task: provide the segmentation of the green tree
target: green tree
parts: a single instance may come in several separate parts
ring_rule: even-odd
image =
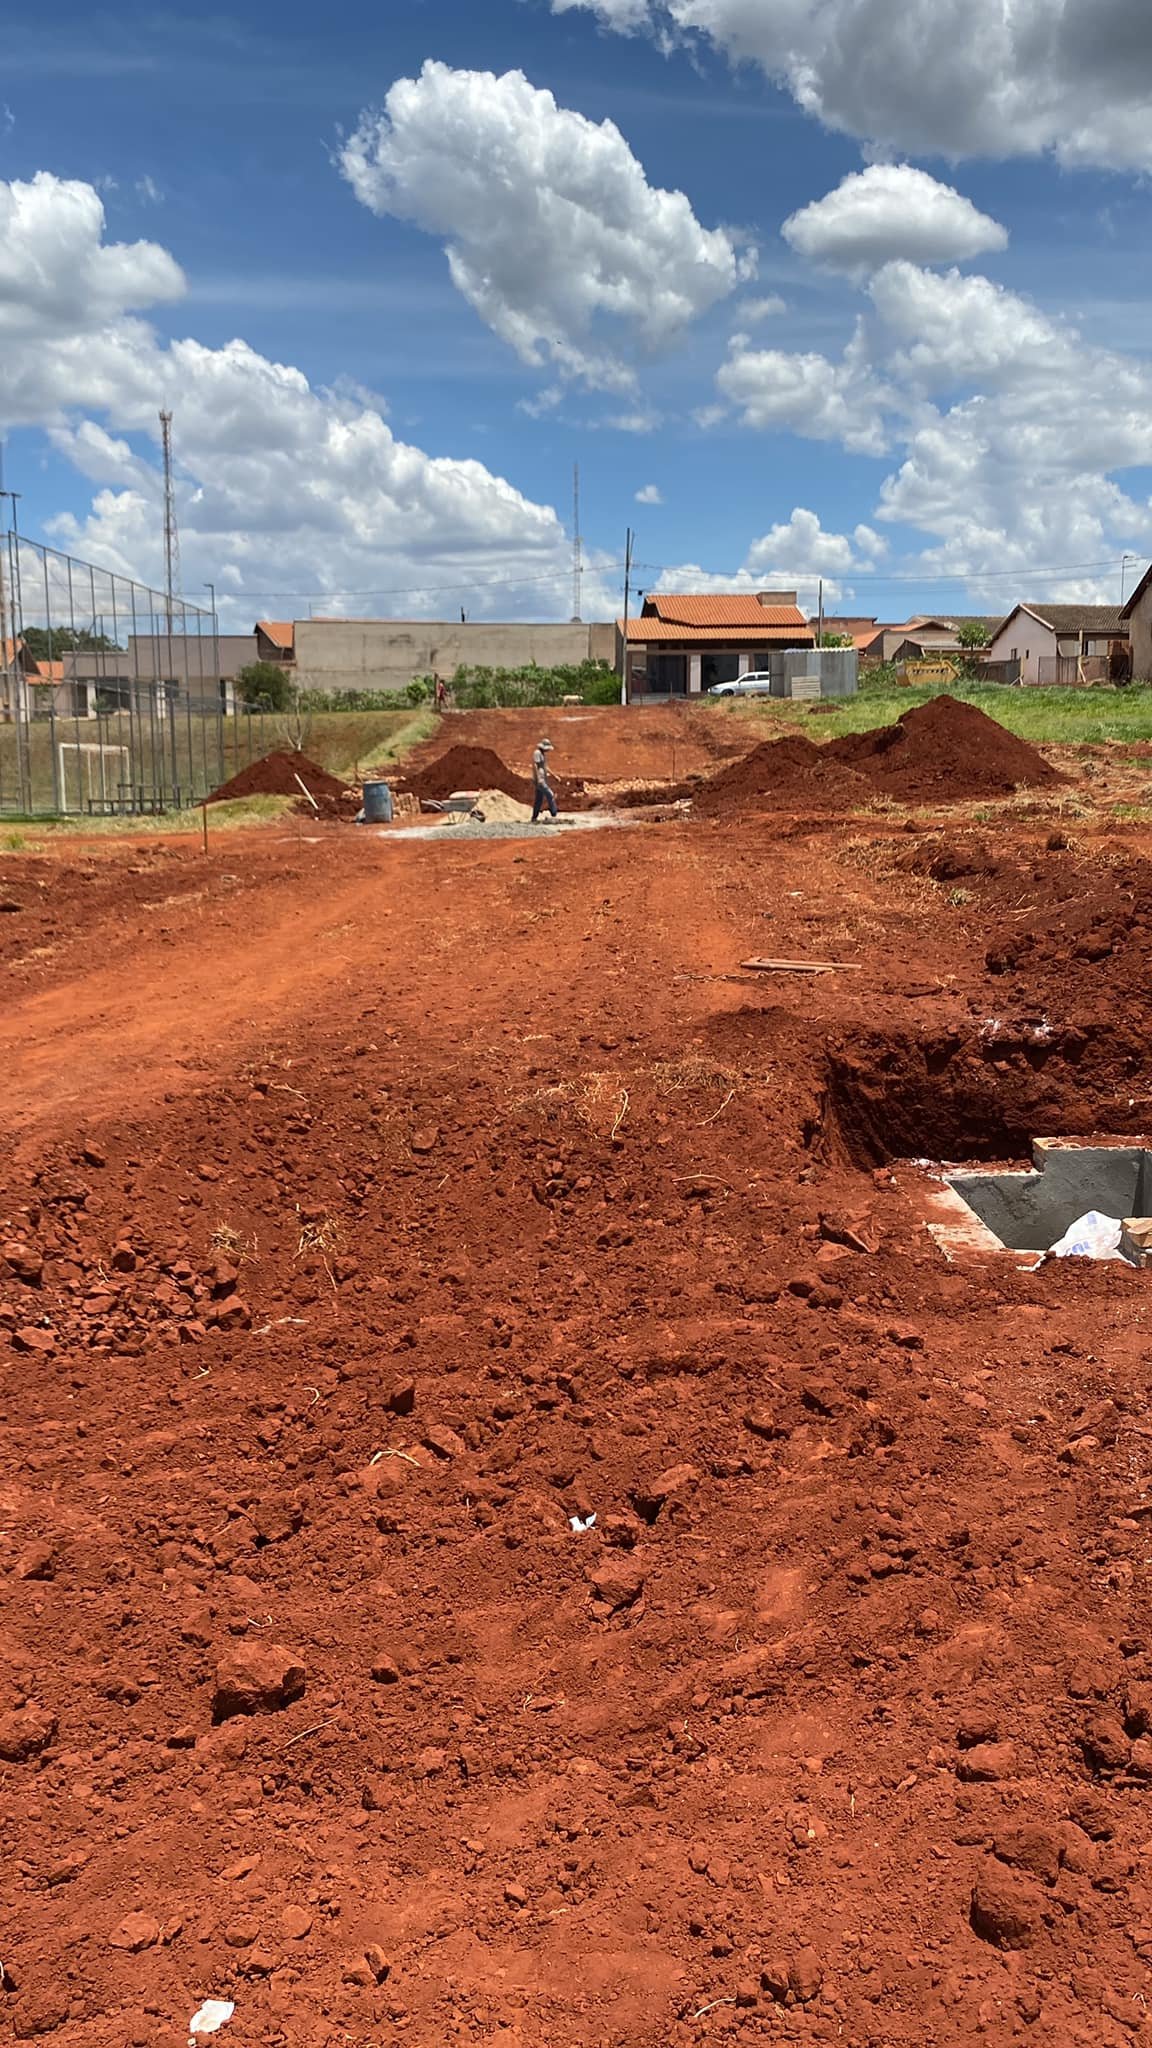
[[[33,660],[57,660],[67,653],[79,651],[115,651],[118,644],[103,633],[97,633],[85,628],[61,628],[50,630],[44,627],[28,626],[23,629],[23,639],[27,653]]]
[[[242,669],[236,679],[237,694],[244,705],[252,710],[288,711],[292,706],[295,694],[291,675],[277,664],[258,660]]]
[[[967,650],[977,650],[987,648],[990,644],[990,635],[987,627],[981,621],[971,620],[961,624],[958,629],[957,638],[960,646]]]
[[[820,640],[820,648],[825,649],[851,649],[855,643],[850,635],[831,633],[825,633]]]

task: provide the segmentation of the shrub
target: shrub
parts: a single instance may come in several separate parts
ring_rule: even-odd
[[[620,686],[607,662],[593,660],[546,669],[533,665],[515,669],[480,666],[458,668],[452,687],[454,702],[461,709],[550,707],[557,705],[568,695],[586,702],[609,702],[617,700]],[[589,690],[603,691],[614,685],[615,696],[589,696]]]
[[[236,680],[236,690],[241,702],[250,710],[286,711],[292,706],[295,695],[293,680],[289,672],[275,663],[257,661],[241,670]]]

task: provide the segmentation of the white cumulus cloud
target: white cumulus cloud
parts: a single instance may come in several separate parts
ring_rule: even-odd
[[[851,274],[876,270],[897,258],[920,264],[963,261],[1008,246],[1007,230],[958,192],[918,168],[903,164],[877,164],[845,178],[835,190],[791,216],[781,232],[797,253],[826,267]]]
[[[470,615],[567,615],[570,547],[554,509],[534,502],[479,462],[432,456],[395,436],[378,405],[361,394],[317,390],[299,368],[270,360],[239,339],[214,349],[191,337],[164,344],[141,313],[182,289],[181,271],[170,255],[153,244],[107,244],[100,198],[92,188],[42,176],[29,186],[0,184],[0,427],[39,426],[99,490],[87,518],[60,520],[54,529],[65,544],[156,586],[162,579],[157,410],[165,404],[174,412],[185,589],[194,601],[211,578],[228,604],[232,623],[249,623],[265,593],[274,616],[291,609],[295,593],[355,595],[378,607],[431,616],[466,599]]]
[[[954,270],[941,276],[901,261],[884,267],[869,283],[869,294],[889,334],[904,344],[897,366],[903,373],[940,386],[972,381],[994,386],[1012,377],[1046,375],[1062,366],[1067,370],[1079,348],[1074,335],[1049,318],[1030,301],[982,276],[966,276]]]
[[[703,37],[735,60],[752,61],[825,125],[909,156],[1003,158],[1052,152],[1063,162],[1142,171],[1152,168],[1152,13],[1145,0],[665,0],[552,0],[557,13],[584,6],[608,26],[627,33],[647,29],[665,40]]]
[[[1059,592],[1070,598],[1108,597],[1116,580],[1098,567],[1123,551],[1152,549],[1152,505],[1123,489],[1122,474],[1152,465],[1152,365],[1145,359],[1088,344],[1069,321],[1054,319],[1021,294],[955,270],[940,274],[902,262],[886,265],[867,284],[872,315],[862,317],[842,358],[735,350],[718,377],[724,396],[742,407],[745,424],[837,441],[846,451],[894,455],[896,464],[880,486],[877,517],[929,536],[918,562],[928,574],[966,575],[994,609],[1004,576],[1015,567],[1071,569]],[[1049,581],[1033,597],[1057,594]]]
[[[731,354],[718,373],[717,385],[724,398],[739,408],[745,424],[765,431],[787,429],[805,438],[838,442],[854,453],[883,455],[890,447],[890,430],[886,415],[896,402],[874,368],[863,326],[859,328],[839,361],[814,352],[802,353],[755,349],[744,335],[734,336]]]
[[[664,570],[654,588],[661,591],[702,594],[756,592],[768,589],[796,589],[800,605],[814,610],[822,582],[826,604],[838,601],[852,572],[871,569],[887,545],[871,528],[860,524],[851,536],[825,530],[818,516],[807,508],[795,508],[787,522],[779,523],[752,543],[742,565],[734,571],[716,573],[690,562]]]
[[[366,114],[341,153],[341,166],[359,199],[374,211],[413,222],[445,242],[452,281],[478,314],[525,362],[604,389],[626,389],[633,379],[628,351],[654,352],[673,343],[686,327],[755,274],[755,254],[729,229],[702,227],[684,193],[653,188],[618,128],[565,109],[521,74],[462,71],[430,60],[419,76],[394,83],[379,114]]]
[[[0,333],[6,342],[97,332],[105,323],[133,310],[181,298],[186,288],[183,272],[168,252],[155,243],[110,244],[103,241],[105,218],[103,203],[92,186],[40,172],[29,182],[0,183]]]
[[[639,504],[647,506],[661,506],[664,502],[663,496],[658,486],[654,484],[649,484],[636,492],[635,501]]]

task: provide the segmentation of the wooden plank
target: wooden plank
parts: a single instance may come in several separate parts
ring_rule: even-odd
[[[816,975],[839,971],[862,971],[863,963],[785,960],[781,959],[751,959],[742,963],[744,970],[768,973],[792,973],[804,975]]]

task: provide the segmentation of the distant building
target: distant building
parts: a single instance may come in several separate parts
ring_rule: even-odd
[[[260,621],[255,626],[255,660],[292,665],[296,657],[296,631],[294,623],[286,622]]]
[[[592,659],[612,663],[615,640],[612,624],[492,622],[330,618],[297,621],[294,628],[295,673],[300,689],[332,693],[402,691],[414,680],[437,676],[450,684],[460,667],[510,668],[578,666]],[[267,623],[260,630],[270,635],[272,627]]]
[[[875,616],[845,616],[839,617],[825,615],[823,622],[823,631],[826,638],[830,637],[849,640],[858,652],[862,653],[875,637],[880,627]],[[809,621],[819,630],[818,616]]]
[[[815,647],[817,634],[797,604],[795,591],[767,591],[754,595],[695,595],[653,594],[644,601],[640,616],[616,622],[618,663],[627,649],[628,694],[630,701],[651,697],[698,695],[720,683],[738,680],[741,675],[766,669],[772,653]]]
[[[962,627],[977,625],[983,628],[990,644],[1001,623],[1000,615],[957,615],[948,617],[918,616],[900,624],[878,626],[871,639],[860,649],[862,662],[879,664],[930,657],[934,654],[960,651],[962,647],[960,636]]]
[[[1131,675],[1139,681],[1152,681],[1152,568],[1149,568],[1119,615],[1129,631]]]
[[[1019,661],[1021,680],[1024,684],[1053,686],[1127,679],[1131,666],[1128,617],[1119,608],[1104,606],[1019,604],[1000,627],[987,654],[992,661]]]

